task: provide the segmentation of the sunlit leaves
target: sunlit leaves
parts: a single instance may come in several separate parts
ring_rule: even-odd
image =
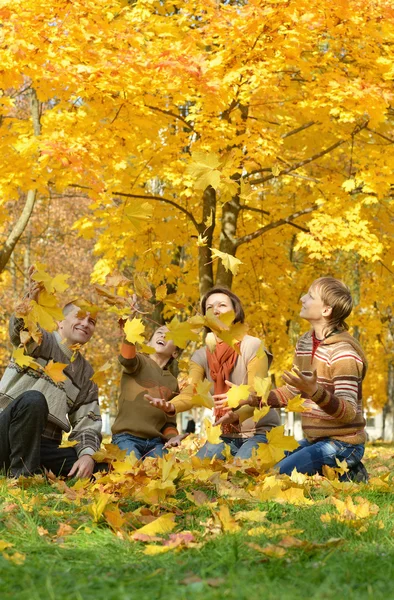
[[[34,360],[31,356],[25,354],[23,347],[17,347],[13,352],[12,357],[16,364],[23,368],[28,367],[36,369],[40,366]]]
[[[285,410],[287,411],[285,412],[297,412],[299,413],[308,412],[312,409],[306,406],[305,405],[305,399],[300,396],[302,395],[298,395],[293,398],[289,400]]]

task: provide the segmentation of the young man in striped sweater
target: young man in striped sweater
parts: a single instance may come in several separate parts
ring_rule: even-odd
[[[299,472],[310,474],[321,473],[323,465],[337,467],[336,459],[346,462],[349,468],[347,478],[360,481],[369,479],[365,469],[361,462],[364,452],[366,437],[362,405],[362,384],[367,368],[367,362],[363,351],[357,340],[348,333],[345,319],[350,315],[353,305],[350,291],[344,283],[332,277],[322,277],[313,282],[308,292],[301,299],[302,306],[300,316],[311,323],[312,329],[298,339],[292,371],[286,371],[283,376],[286,385],[270,392],[267,402],[270,407],[285,407],[290,399],[299,394],[305,399],[304,404],[307,410],[301,416],[305,439],[301,440],[299,447],[276,465],[280,472],[290,475],[294,468]],[[229,413],[219,421],[233,422],[239,419],[236,411]]]
[[[269,406],[285,407],[289,400],[299,393],[305,400],[304,404],[307,410],[302,415],[302,425],[305,436],[299,447],[276,465],[280,473],[291,474],[294,468],[299,472],[310,474],[321,473],[323,465],[337,467],[337,460],[346,462],[350,470],[349,477],[360,480],[367,479],[367,474],[361,462],[364,452],[366,437],[362,403],[362,384],[367,368],[367,362],[363,351],[357,340],[348,333],[345,319],[350,315],[353,305],[350,291],[344,283],[331,277],[323,277],[314,281],[308,291],[301,299],[302,306],[300,316],[311,323],[312,329],[299,338],[296,347],[293,369],[282,374],[286,385],[271,392],[268,399]]]

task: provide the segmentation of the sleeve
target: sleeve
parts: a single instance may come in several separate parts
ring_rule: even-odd
[[[254,387],[254,380],[256,376],[262,378],[268,377],[268,371],[269,359],[266,353],[264,356],[258,359],[255,355],[248,363],[247,368],[247,381],[248,385],[252,388]],[[242,422],[249,418],[253,416],[253,413],[255,409],[255,406],[248,405],[244,405],[236,412],[238,413],[240,422]]]
[[[167,439],[171,439],[171,438],[179,435],[178,429],[177,428],[176,417],[175,415],[173,416],[167,416],[167,422],[164,426],[161,431],[162,435],[166,437]]]
[[[69,437],[69,441],[77,441],[78,443],[75,448],[79,457],[86,454],[93,455],[100,447],[102,437],[101,433],[102,423],[98,399],[98,389],[96,384],[89,380],[89,384],[86,386],[86,390],[81,390],[80,394],[81,398],[75,405],[73,409],[68,415],[70,423],[72,427],[72,431]]]
[[[335,354],[331,358],[331,378],[334,384],[334,391],[330,393],[323,385],[319,384],[317,390],[311,399],[326,413],[342,423],[351,423],[355,418],[360,407],[359,404],[359,390],[362,379],[363,367],[363,362],[360,356],[352,348],[347,351]]]
[[[136,374],[141,368],[141,357],[136,351],[135,345],[128,342],[124,339],[121,346],[120,353],[118,357],[119,362],[125,371],[130,374]]]
[[[171,401],[175,408],[176,413],[183,412],[189,410],[194,406],[192,402],[192,398],[194,393],[194,388],[196,384],[204,380],[205,375],[205,371],[203,367],[195,362],[191,360],[188,378],[188,385],[182,390],[180,394],[173,399]]]

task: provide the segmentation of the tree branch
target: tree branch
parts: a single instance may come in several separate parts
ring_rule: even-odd
[[[171,205],[177,209],[185,214],[192,222],[195,227],[199,232],[199,225],[193,214],[183,207],[175,202],[167,198],[160,196],[144,195],[134,194],[119,192],[116,191],[111,193],[113,196],[117,196],[134,198],[138,198],[148,200],[154,200],[163,202]]]
[[[168,116],[171,116],[181,121],[192,131],[198,135],[199,135],[197,131],[194,128],[185,118],[170,111],[165,110],[160,108],[145,104],[146,107],[151,109],[152,110],[157,111]]]
[[[270,213],[269,212],[262,209],[257,208],[248,206],[249,205],[240,205],[240,210],[247,210],[260,213],[261,214],[270,215]]]
[[[18,242],[26,227],[33,211],[37,195],[37,189],[30,189],[27,193],[26,201],[23,209],[6,240],[0,252],[0,272],[2,272],[6,266],[16,245]],[[41,132],[40,115],[40,104],[35,91],[32,87],[30,93],[30,105],[32,118],[33,130],[35,136],[39,136]]]
[[[296,134],[308,128],[317,123],[316,121],[311,121],[287,133],[281,135],[281,138],[284,139],[291,136]]]
[[[293,220],[302,216],[310,213],[318,209],[318,205],[314,205],[307,208],[296,212],[283,219],[280,219],[260,228],[254,232],[246,235],[238,239],[236,243],[237,248],[241,245],[249,242],[265,233],[270,230],[287,224],[291,225],[300,229],[301,227],[294,223],[293,224]]]
[[[340,140],[327,148],[315,154],[310,157],[299,162],[293,165],[287,169],[280,171],[278,175],[271,174],[259,179],[250,181],[251,185],[255,185],[263,183],[280,176],[285,175],[305,165],[310,163],[331,152],[338,147],[344,144],[348,140]]]

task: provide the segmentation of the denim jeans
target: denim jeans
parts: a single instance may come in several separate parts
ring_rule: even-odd
[[[127,450],[127,455],[134,452],[137,459],[149,457],[160,457],[167,452],[163,447],[165,442],[159,437],[148,439],[138,437],[128,433],[113,434],[112,443],[117,445],[122,450]]]
[[[325,438],[316,442],[310,442],[304,439],[299,442],[299,447],[292,452],[278,463],[275,467],[278,468],[280,473],[290,475],[295,467],[298,472],[311,475],[322,472],[323,465],[327,465],[330,467],[337,467],[336,458],[341,461],[345,460],[349,468],[360,462],[364,454],[365,448],[363,444],[356,445],[329,438]]]
[[[220,460],[226,459],[223,453],[226,444],[230,447],[231,455],[236,458],[247,459],[251,457],[253,449],[258,447],[258,444],[267,443],[267,439],[265,433],[261,434],[257,434],[250,438],[236,438],[221,436],[222,442],[217,444],[206,442],[202,448],[197,452],[197,457],[202,458],[211,458],[215,457]]]

